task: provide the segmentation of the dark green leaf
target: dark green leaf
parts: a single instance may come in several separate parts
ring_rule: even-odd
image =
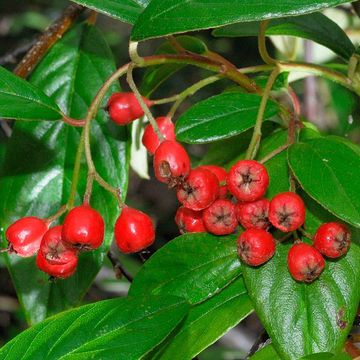
[[[5,229],[10,223],[18,218],[28,215],[47,217],[56,212],[61,205],[66,203],[69,195],[75,157],[80,136],[80,130],[58,121],[54,122],[17,123],[8,147],[0,181],[1,207],[0,215],[1,227]],[[56,101],[65,113],[75,118],[83,118],[92,99],[102,84],[115,69],[111,53],[98,31],[91,26],[84,24],[76,27],[57,43],[39,65],[30,80]],[[98,251],[81,254],[78,270],[71,278],[51,283],[47,282],[47,276],[36,268],[34,258],[22,259],[13,254],[7,257],[9,268],[20,300],[25,309],[27,320],[31,323],[36,323],[50,315],[78,304],[100,268],[107,248],[112,239],[113,225],[118,214],[117,203],[111,195],[96,186],[91,200],[91,205],[103,214],[106,224],[106,242]],[[105,179],[115,186],[119,186],[125,195],[127,186],[129,153],[126,128],[113,126],[108,120],[106,112],[101,109],[91,127],[93,156],[97,169]],[[78,205],[85,189],[86,173],[86,166],[83,160],[76,200]],[[119,88],[114,86],[111,91]]]
[[[265,19],[304,14],[317,11],[326,8],[349,2],[345,0],[324,0],[320,1],[308,0],[299,1],[293,0],[275,2],[271,0],[250,1],[246,0],[217,0],[210,3],[206,1],[190,0],[152,0],[148,7],[139,17],[133,29],[132,39],[136,41],[178,33],[190,31],[217,27],[238,22],[257,21]]]
[[[17,76],[0,66],[0,117],[3,118],[29,120],[54,120],[61,119],[62,117],[60,110],[56,103],[35,86]]]
[[[288,155],[289,164],[301,186],[307,193],[329,211],[341,219],[357,227],[360,227],[360,182],[356,181],[360,175],[360,155],[344,143],[333,138],[321,138],[293,145],[289,150]]]
[[[348,355],[344,353],[334,355],[334,354],[326,352],[321,352],[323,353],[318,353],[303,357],[301,360],[350,360],[353,358]]]
[[[360,298],[360,289],[358,285],[360,280],[360,268],[358,264],[360,260],[360,248],[353,243],[347,255],[336,261],[327,261],[325,270],[317,280],[310,284],[299,283],[292,279],[287,268],[287,253],[291,244],[279,244],[273,258],[265,265],[255,268],[243,266],[243,273],[249,294],[253,302],[256,311],[271,338],[278,353],[285,359],[297,359],[302,356],[320,352],[329,352],[336,353],[341,350],[352,325]]]
[[[224,93],[205,100],[198,103],[182,114],[176,123],[176,136],[178,140],[188,143],[205,143],[227,138],[237,135],[249,129],[255,125],[257,114],[261,99],[259,95],[238,93]],[[267,119],[276,114],[280,110],[274,101],[269,101],[265,111],[264,118]]]
[[[185,320],[177,330],[175,334],[169,338],[151,358],[165,360],[177,360],[192,359],[203,350],[212,344],[230,329],[231,329],[252,312],[252,304],[247,294],[242,278],[238,277],[234,282],[210,299],[202,303],[191,308],[189,314]]]
[[[152,294],[156,295],[165,294],[170,294],[183,297],[193,304],[200,302],[212,296],[217,293],[240,275],[241,271],[241,264],[237,257],[236,242],[236,237],[232,236],[223,237],[219,237],[204,233],[197,233],[195,234],[185,234],[173,240],[160,249],[146,262],[134,280],[129,291],[130,296],[139,296],[142,294]]]
[[[112,17],[118,19],[127,23],[134,24],[140,14],[150,1],[151,0],[100,0],[102,1],[94,0],[71,0],[74,2],[104,14]]]
[[[250,359],[253,360],[270,360],[268,359],[275,360],[281,360],[274,347],[271,343],[270,345],[265,346],[265,347],[255,353]]]
[[[269,23],[266,30],[266,35],[286,35],[299,37],[312,40],[330,49],[347,60],[348,60],[355,51],[355,47],[342,29],[337,24],[321,13],[314,13],[303,16],[282,18],[280,19],[272,19]],[[238,23],[214,30],[213,35],[219,37],[230,37],[253,36],[258,36],[259,32],[260,22],[249,22],[245,23]]]
[[[143,297],[134,299],[128,298],[107,300],[84,306],[52,317],[20,334],[0,350],[0,358],[10,360],[38,360],[45,360],[96,359],[111,360],[115,358],[131,360],[140,359],[166,338],[188,313],[189,305],[182,299],[170,296],[166,297]]]

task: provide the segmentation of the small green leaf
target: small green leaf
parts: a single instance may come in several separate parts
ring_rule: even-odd
[[[224,93],[205,100],[198,103],[182,114],[176,123],[176,136],[178,140],[188,143],[206,143],[228,138],[239,134],[253,127],[255,124],[259,106],[261,101],[261,97],[253,94],[235,93]],[[279,111],[277,104],[273,101],[269,101],[265,110],[264,119],[268,119]]]
[[[252,304],[248,296],[243,280],[240,276],[232,283],[224,289],[218,294],[202,303],[191,308],[188,315],[178,328],[176,333],[165,341],[150,359],[173,360],[177,360],[192,359],[202,351],[212,344],[251,313],[253,309]]]
[[[312,140],[302,143],[295,144],[289,149],[288,158],[290,166],[301,186],[307,193],[329,211],[341,219],[357,227],[360,227],[360,182],[356,181],[360,175],[360,157],[358,153],[341,141],[336,140],[333,136],[332,138],[321,138]]]
[[[271,338],[276,349],[283,359],[298,359],[299,357],[319,352],[329,352],[336,353],[341,350],[353,323],[360,298],[360,289],[358,285],[360,280],[360,268],[358,264],[360,260],[360,248],[353,243],[347,255],[335,261],[327,261],[325,270],[317,280],[310,284],[298,283],[291,276],[288,271],[286,257],[291,244],[278,244],[274,257],[266,264],[256,268],[243,266],[243,274],[248,291],[257,313]]]
[[[111,360],[115,358],[128,360],[141,358],[164,340],[183,319],[188,312],[189,306],[183,299],[170,296],[165,297],[148,297],[115,299],[103,301],[88,305],[57,315],[23,332],[3,347],[0,351],[0,358],[10,360],[32,360],[36,359],[49,360],[77,360],[96,359]]]
[[[250,360],[270,360],[268,359],[275,360],[281,360],[273,345],[271,343],[260,350],[256,352],[253,356],[251,356]]]
[[[236,237],[232,236],[220,237],[204,233],[196,233],[192,234],[185,234],[173,240],[164,246],[153,255],[144,265],[133,281],[129,293],[132,296],[139,296],[142,294],[152,294],[156,295],[165,294],[170,294],[183,297],[192,304],[200,302],[213,296],[239,276],[241,273],[241,265],[237,255],[236,244]]]
[[[302,0],[301,2],[293,0],[275,2],[270,0],[251,1],[245,0],[220,0],[212,1],[210,5],[207,1],[189,0],[152,0],[149,5],[139,17],[133,28],[132,36],[132,40],[136,41],[178,33],[217,27],[238,22],[257,21],[265,19],[276,18],[287,16],[299,15],[318,11],[322,9],[339,5],[350,1],[347,0],[324,0],[320,1],[310,0]]]
[[[270,36],[279,35],[283,35],[294,36],[312,40],[330,49],[347,61],[355,51],[354,46],[346,34],[337,24],[321,13],[308,14],[308,15],[293,17],[289,17],[278,19],[272,19],[269,23],[266,30],[266,35]],[[213,35],[217,37],[230,37],[253,36],[258,36],[259,32],[260,22],[249,22],[245,23],[238,23],[214,30]]]
[[[42,91],[32,84],[22,79],[0,66],[0,117],[2,118],[28,120],[56,120],[62,118],[61,111],[54,101],[46,95]]]

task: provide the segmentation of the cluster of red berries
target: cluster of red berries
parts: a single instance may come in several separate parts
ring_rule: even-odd
[[[181,233],[194,232],[207,232],[217,235],[233,234],[239,223],[246,230],[238,237],[238,254],[242,261],[251,266],[258,266],[264,264],[275,254],[276,242],[270,231],[275,229],[285,233],[294,232],[305,223],[305,206],[303,200],[296,193],[288,192],[278,194],[270,201],[264,197],[269,184],[269,178],[266,168],[261,164],[253,160],[240,160],[227,172],[224,168],[214,165],[200,166],[191,170],[190,159],[185,149],[175,140],[174,126],[170,118],[161,117],[155,120],[164,139],[161,143],[150,124],[146,127],[142,141],[150,154],[154,156],[153,162],[155,177],[160,181],[176,189],[178,200],[182,205],[176,213],[175,220]],[[290,273],[298,281],[311,282],[320,275],[326,265],[322,255],[331,258],[336,258],[346,254],[350,245],[350,232],[344,225],[337,223],[326,223],[319,228],[314,237],[312,246],[297,240],[289,251],[287,260]],[[116,123],[124,125],[143,115],[143,111],[132,93],[119,93],[113,95],[108,104],[110,116]],[[145,103],[151,107],[152,102],[144,98]]]

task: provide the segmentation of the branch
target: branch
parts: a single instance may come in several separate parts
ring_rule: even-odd
[[[118,256],[117,256],[113,253],[111,249],[110,249],[107,254],[107,256],[112,264],[116,278],[119,279],[123,276],[122,275],[131,283],[132,283],[133,279],[132,277],[122,265],[119,260]]]

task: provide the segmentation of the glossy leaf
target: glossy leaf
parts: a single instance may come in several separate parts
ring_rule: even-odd
[[[30,120],[56,120],[62,118],[61,111],[54,101],[50,98],[40,89],[0,66],[0,118]]]
[[[292,146],[289,150],[288,158],[290,166],[301,186],[307,193],[329,211],[341,219],[357,227],[360,227],[360,183],[350,179],[357,179],[360,175],[360,155],[344,143],[333,138],[320,138],[303,143],[299,143]]]
[[[189,314],[178,328],[176,333],[165,341],[151,358],[165,360],[177,360],[192,359],[203,350],[212,344],[252,312],[253,308],[243,281],[240,277],[224,289],[218,294],[202,303],[191,308]]]
[[[112,17],[118,19],[127,23],[134,24],[140,14],[150,1],[150,0],[100,0],[102,1],[94,0],[71,0],[74,2],[104,14]]]
[[[326,352],[324,352],[320,353],[314,354],[301,358],[301,360],[350,360],[353,358],[349,356],[350,355],[344,353],[334,354]]]
[[[236,247],[236,237],[232,236],[219,237],[204,233],[196,233],[183,235],[168,243],[159,250],[145,263],[132,284],[129,293],[132,296],[139,296],[142,294],[152,294],[156,295],[165,294],[170,294],[183,297],[192,304],[195,304],[213,296],[239,276],[241,273],[240,261],[238,259]]]
[[[1,226],[4,230],[13,220],[28,215],[47,217],[55,213],[59,207],[67,202],[70,190],[77,147],[80,137],[80,129],[72,127],[61,122],[16,123],[12,137],[8,146],[5,161],[0,178],[0,192],[1,196],[0,215]],[[82,24],[72,30],[57,43],[39,65],[29,80],[40,88],[57,103],[65,113],[75,118],[83,118],[92,99],[102,84],[115,69],[111,53],[101,35],[94,27]],[[90,204],[103,215],[106,223],[106,241],[103,247],[97,251],[81,254],[78,270],[70,279],[49,283],[45,274],[36,269],[34,258],[22,259],[14,255],[7,256],[8,265],[20,300],[25,310],[25,314],[29,323],[36,323],[50,315],[70,307],[77,305],[101,267],[102,261],[113,235],[113,225],[118,214],[116,199],[96,185]],[[125,128],[117,127],[110,123],[104,110],[100,110],[91,126],[93,158],[98,170],[105,179],[115,186],[119,186],[125,195],[127,186],[128,156],[127,133]],[[85,188],[86,176],[86,166],[84,160],[81,166],[80,181],[75,203],[79,204]],[[113,86],[112,91],[119,88]]]
[[[235,93],[224,93],[205,100],[198,103],[182,114],[176,123],[176,136],[178,140],[188,143],[206,143],[228,138],[239,134],[253,127],[255,124],[261,97],[253,94]],[[268,119],[280,110],[274,101],[270,101],[267,105],[264,116],[265,119]]]
[[[279,244],[273,258],[265,265],[255,268],[243,266],[243,273],[249,295],[253,302],[256,311],[272,340],[277,351],[283,359],[293,359],[319,352],[329,352],[336,353],[341,350],[352,325],[360,298],[360,289],[357,285],[360,280],[360,269],[358,265],[360,258],[360,248],[353,243],[347,255],[336,261],[327,261],[325,270],[317,280],[310,284],[297,283],[288,272],[286,257],[291,244]]]
[[[250,360],[270,360],[268,359],[277,360],[281,360],[274,347],[272,344],[270,344],[259,350],[252,356],[251,356]]]
[[[0,358],[9,360],[28,359],[54,360],[87,359],[93,358],[107,360],[118,358],[130,360],[140,359],[165,339],[182,320],[188,312],[190,306],[182,299],[169,296],[167,297],[151,297],[114,299],[99,302],[81,307],[52,317],[20,334],[0,350]]]
[[[266,30],[266,35],[270,36],[279,35],[285,35],[299,37],[312,40],[330,49],[345,59],[349,59],[355,51],[355,47],[342,29],[337,24],[321,13],[315,13],[296,17],[295,16],[278,19],[272,19],[269,23]],[[260,22],[249,22],[245,23],[238,23],[214,30],[213,35],[217,37],[230,37],[253,36],[258,36],[259,32]]]
[[[133,28],[132,39],[137,41],[172,34],[196,30],[212,28],[239,22],[256,21],[266,19],[305,14],[349,2],[345,0],[324,0],[320,1],[308,0],[299,1],[291,0],[285,2],[281,1],[275,2],[271,0],[250,1],[244,0],[217,0],[211,2],[211,6],[207,1],[189,0],[152,0],[148,7],[139,17]]]

